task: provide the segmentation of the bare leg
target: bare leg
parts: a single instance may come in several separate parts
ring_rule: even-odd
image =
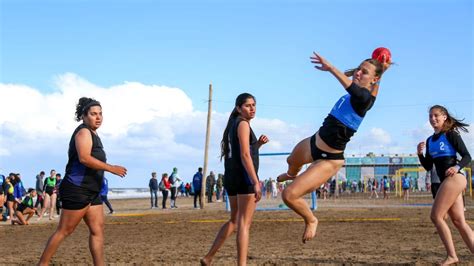
[[[54,193],[51,196],[50,206],[49,219],[50,220],[52,220],[53,219],[56,205],[57,195],[58,194]]]
[[[310,142],[311,137],[308,137],[297,144],[287,159],[288,167],[288,171],[282,174],[277,177],[277,182],[281,182],[292,179],[298,174],[301,169],[303,165],[313,162],[313,159],[311,155]]]
[[[238,261],[239,266],[247,264],[248,248],[249,244],[249,233],[251,224],[255,210],[256,206],[255,198],[255,194],[248,194],[246,195],[238,195],[238,207],[239,211],[237,215],[237,222],[238,226],[237,237]]]
[[[212,246],[209,251],[200,261],[201,265],[210,265],[214,256],[220,248],[225,242],[227,238],[235,232],[237,228],[237,217],[238,209],[237,196],[229,196],[229,199],[231,211],[231,216],[228,222],[227,222],[222,226],[217,235]]]
[[[48,209],[49,209],[51,213],[50,205],[51,203],[51,197],[48,195],[50,194],[44,193],[44,208],[42,208],[40,214],[38,218],[38,220],[40,220]]]
[[[85,215],[83,219],[89,228],[90,235],[89,238],[89,247],[93,260],[95,266],[105,265],[104,250],[104,221],[103,204],[98,205],[90,206]]]
[[[27,223],[27,222],[24,217],[22,213],[20,211],[16,211],[16,215],[17,219],[15,222],[16,222],[21,225],[26,225]],[[14,221],[13,219],[11,220]]]
[[[432,209],[430,217],[435,226],[447,252],[447,259],[441,264],[446,265],[458,262],[458,259],[455,250],[450,230],[444,218],[448,212],[453,206],[460,195],[463,189],[466,185],[466,179],[463,175],[458,174],[446,178],[441,185],[435,199]],[[458,219],[456,208],[451,213]]]
[[[301,197],[317,188],[323,183],[327,181],[330,177],[335,175],[342,166],[345,160],[318,160],[312,164],[309,168],[300,175],[295,178],[294,182],[287,187],[283,192],[282,197],[285,203],[299,215],[304,219],[306,227],[302,239],[304,243],[307,241],[312,239],[315,235],[318,222],[317,218],[313,214],[305,200]]]
[[[464,207],[462,199],[462,195],[459,195],[452,207],[449,209],[448,213],[453,223],[458,230],[461,236],[469,250],[474,254],[474,233],[470,226],[466,223],[464,212]]]
[[[11,201],[7,201],[7,207],[9,211],[9,215],[11,220],[13,220],[15,216],[15,212],[13,206],[15,204]]]
[[[63,240],[74,231],[77,226],[86,213],[90,206],[88,206],[80,210],[64,210],[61,214],[59,223],[57,229],[49,239],[40,259],[38,265],[48,265],[52,257]]]
[[[34,209],[28,208],[24,211],[26,212],[24,213],[28,215],[26,219],[26,223],[27,225],[29,224],[29,220],[32,218],[35,213],[35,211],[33,210]]]

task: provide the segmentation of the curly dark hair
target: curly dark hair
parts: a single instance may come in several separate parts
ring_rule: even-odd
[[[81,97],[78,102],[76,106],[75,119],[78,122],[82,120],[82,116],[86,114],[92,106],[101,106],[99,101],[97,101],[94,99],[85,97]]]

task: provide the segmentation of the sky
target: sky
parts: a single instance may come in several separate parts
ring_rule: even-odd
[[[212,83],[213,91],[209,169],[223,174],[223,165],[219,158],[222,133],[236,97],[243,92],[253,93],[257,100],[257,117],[250,123],[256,134],[266,134],[271,141],[260,149],[262,153],[289,152],[298,141],[315,133],[333,105],[346,92],[331,74],[314,69],[309,58],[315,50],[341,70],[355,67],[378,47],[389,47],[395,64],[384,74],[377,100],[346,149],[346,156],[371,152],[378,154],[415,154],[417,143],[426,139],[433,132],[427,120],[430,105],[439,104],[446,106],[452,115],[470,124],[474,123],[473,26],[473,2],[466,0],[405,0],[371,1],[326,0],[220,1],[74,0],[68,1],[0,0],[0,173],[20,172],[26,186],[34,186],[34,176],[42,170],[48,172],[52,168],[64,174],[70,137],[78,123],[74,121],[75,103],[83,96],[95,98],[103,104],[104,122],[98,132],[103,142],[109,163],[123,165],[129,170],[124,179],[106,173],[110,187],[147,187],[151,172],[169,172],[176,166],[184,181],[190,181],[199,166],[203,165],[207,109],[208,87]],[[260,179],[273,177],[286,170],[285,156],[261,157]],[[472,131],[462,135],[470,153],[474,155],[474,135]]]

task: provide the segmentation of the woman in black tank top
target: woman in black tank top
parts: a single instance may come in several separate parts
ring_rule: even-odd
[[[354,70],[350,71],[351,79],[315,52],[311,59],[316,69],[329,72],[339,81],[348,94],[344,95],[336,104],[318,132],[314,135],[299,142],[295,147],[287,159],[288,171],[278,176],[277,181],[282,182],[288,180],[295,180],[285,188],[282,194],[282,198],[287,205],[305,220],[305,230],[302,237],[303,243],[315,237],[318,221],[302,196],[317,189],[331,177],[335,175],[344,163],[343,153],[346,144],[357,129],[366,113],[372,106],[378,91],[377,84],[384,70],[391,63],[383,57],[385,65],[375,59],[366,59]],[[304,164],[311,164],[305,171],[299,174]]]
[[[250,226],[257,203],[261,197],[261,189],[257,174],[258,170],[258,149],[264,144],[268,142],[268,138],[263,134],[257,139],[250,126],[250,121],[255,117],[256,109],[256,103],[255,99],[251,94],[243,93],[238,96],[235,103],[235,107],[231,114],[225,130],[221,144],[221,159],[224,158],[225,162],[224,186],[229,196],[231,210],[230,219],[221,228],[209,251],[204,258],[201,259],[201,265],[210,265],[213,258],[216,253],[232,233],[237,231],[238,265],[246,264],[248,251],[249,233]]]
[[[57,229],[49,239],[38,264],[41,265],[48,265],[55,252],[65,237],[72,233],[83,218],[90,231],[89,241],[94,265],[104,265],[104,215],[103,208],[99,193],[104,171],[123,177],[126,175],[127,169],[121,166],[107,164],[101,142],[96,131],[101,125],[102,121],[102,109],[99,102],[90,98],[83,97],[79,99],[76,109],[76,121],[84,121],[75,131],[71,139],[69,150],[69,160],[66,169],[66,173],[59,189],[61,200],[63,204],[63,209]]]

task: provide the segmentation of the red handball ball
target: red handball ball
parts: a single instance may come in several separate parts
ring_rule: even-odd
[[[382,64],[387,63],[391,63],[391,53],[389,49],[384,47],[379,47],[374,50],[372,54],[372,59],[375,59],[382,63]]]

